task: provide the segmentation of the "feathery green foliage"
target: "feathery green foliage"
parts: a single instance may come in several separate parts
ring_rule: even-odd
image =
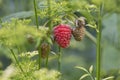
[[[30,36],[32,40],[33,38],[33,40],[36,44],[38,38],[42,39],[43,37],[47,36],[47,33],[48,29],[44,27],[40,27],[39,30],[36,30],[35,26],[33,26],[29,25],[31,20],[21,20],[13,19],[11,20],[13,21],[9,22],[2,23],[2,28],[0,30],[0,43],[1,43],[6,46],[9,47],[23,46],[27,43],[29,42],[29,38]]]
[[[38,70],[38,66],[36,60],[32,60],[30,56],[29,58],[29,55],[26,55],[18,57],[20,58],[20,64],[24,71],[24,75],[22,72],[21,74],[21,71],[17,65],[13,63],[13,64],[8,67],[5,71],[5,72],[2,73],[2,76],[0,76],[1,80],[59,80],[60,78],[61,73],[57,71],[53,70],[49,70],[45,68]],[[31,54],[31,55],[37,52],[32,51],[34,52],[30,52],[22,53],[23,54]],[[9,71],[10,74],[8,74]]]

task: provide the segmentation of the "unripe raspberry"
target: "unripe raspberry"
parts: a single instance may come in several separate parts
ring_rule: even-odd
[[[85,34],[85,26],[84,28],[85,24],[85,18],[83,17],[81,17],[75,21],[76,28],[73,29],[72,32],[73,35],[75,40],[78,41],[80,41],[84,38]]]
[[[50,48],[49,44],[45,43],[42,43],[41,46],[41,54],[42,58],[46,58],[47,57],[49,52],[50,52]]]
[[[29,34],[27,36],[27,41],[32,44],[33,43],[35,42],[33,36]]]
[[[60,47],[65,48],[67,48],[69,46],[71,37],[71,29],[69,25],[63,24],[59,24],[61,25],[57,25],[56,28],[55,26],[53,31],[54,35],[54,40],[58,43]]]
[[[85,34],[85,28],[83,27],[77,27],[73,29],[72,32],[73,35],[75,40],[78,41],[80,41],[84,38]]]

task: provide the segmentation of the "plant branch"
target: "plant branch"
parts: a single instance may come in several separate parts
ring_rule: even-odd
[[[96,59],[97,59],[96,62],[96,67],[97,71],[96,72],[96,76],[97,80],[101,80],[100,75],[101,77],[101,19],[102,21],[101,12],[101,7],[100,5],[98,16],[98,26],[97,39],[97,48],[96,52],[97,50]]]
[[[86,30],[85,33],[88,38],[96,44],[97,44],[97,41],[95,37],[90,33]]]
[[[45,26],[48,22],[49,24],[49,31],[51,34],[52,27],[52,23],[51,19],[52,21],[51,16],[51,0],[47,0],[48,9],[48,13],[49,17],[48,15],[49,19],[45,24]],[[47,54],[46,63],[46,67],[48,67],[48,62],[49,54],[50,50]],[[49,39],[51,37],[49,33],[48,35]]]
[[[39,28],[38,19],[37,11],[36,4],[36,0],[33,0],[34,6],[35,17],[37,28],[38,29]]]
[[[48,68],[48,62],[50,50],[47,52],[46,64],[46,68]]]
[[[50,21],[49,22],[49,28],[51,32],[52,27],[52,23],[51,19],[52,21],[51,17],[52,19],[51,14],[51,0],[47,0],[48,8],[48,13],[49,17],[48,15]]]
[[[39,68],[38,69],[42,68],[41,67],[42,58],[41,53],[41,48],[40,46],[38,50],[39,56],[38,56]]]
[[[22,72],[24,73],[24,71],[19,63],[19,62],[16,56],[15,55],[14,51],[11,49],[10,50],[10,51],[12,54],[17,64],[21,71]]]
[[[61,58],[62,54],[61,51],[61,47],[59,45],[58,57],[58,70],[61,71]]]
[[[33,0],[34,6],[35,17],[36,21],[37,29],[39,29],[38,18],[36,5],[36,0]],[[39,64],[39,68],[38,69],[42,68],[41,67],[41,59],[42,61],[41,53],[41,49],[39,47],[38,51],[39,55],[38,58]]]

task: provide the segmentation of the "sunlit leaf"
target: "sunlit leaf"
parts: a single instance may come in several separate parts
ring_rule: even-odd
[[[86,72],[89,72],[83,67],[78,66],[74,67],[82,70]]]
[[[79,80],[81,80],[89,76],[89,74],[85,74],[81,76]]]
[[[89,69],[89,72],[92,73],[93,71],[93,65],[91,65]]]
[[[112,76],[108,77],[101,80],[109,80],[114,79],[114,76]]]
[[[51,51],[51,52],[53,55],[57,55],[55,52]]]
[[[86,24],[86,26],[93,28],[96,28],[96,26],[90,24]]]
[[[32,57],[36,55],[38,55],[38,51],[33,51],[31,52],[22,53],[18,56],[21,57],[27,57],[25,56],[29,57]]]

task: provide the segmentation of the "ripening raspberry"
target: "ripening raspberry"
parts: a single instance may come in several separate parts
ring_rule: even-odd
[[[76,41],[80,41],[84,38],[85,34],[85,29],[82,25],[81,27],[77,27],[72,30],[72,32],[73,36]]]
[[[49,52],[50,52],[50,45],[44,42],[44,43],[41,44],[41,54],[42,58],[46,58],[47,57]]]
[[[55,25],[53,32],[54,36],[54,40],[58,43],[59,46],[63,48],[67,48],[68,47],[70,43],[71,35],[72,34],[70,26],[65,24],[61,24],[56,26]]]
[[[80,17],[80,18],[76,20],[75,24],[76,26],[72,31],[73,36],[76,41],[80,41],[84,38],[85,34],[85,18],[84,17]]]

